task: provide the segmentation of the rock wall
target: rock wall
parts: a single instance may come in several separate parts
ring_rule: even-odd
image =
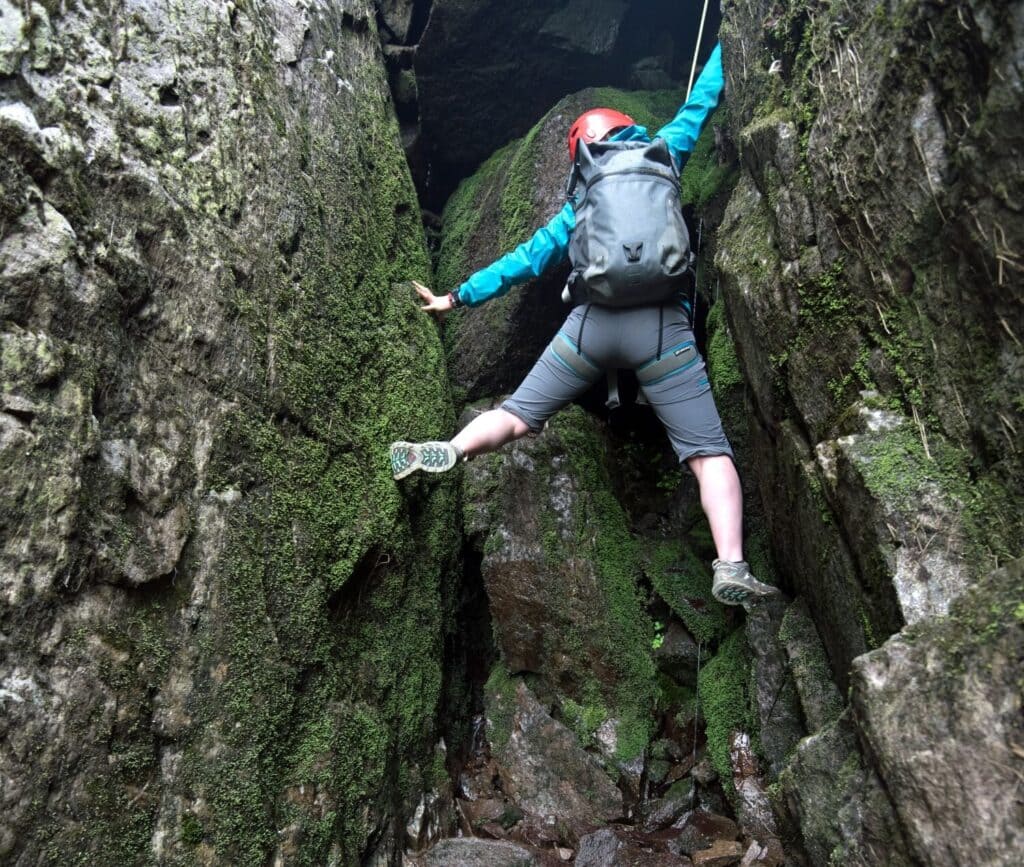
[[[727,324],[747,387],[750,446],[772,546],[786,589],[804,597],[829,653],[832,672],[851,700],[843,714],[812,715],[811,685],[825,682],[784,642],[810,736],[800,741],[782,770],[779,794],[812,863],[921,864],[1010,864],[1016,856],[1021,815],[1003,794],[1021,772],[1019,683],[1019,620],[1022,482],[1021,321],[1020,50],[1024,10],[1001,3],[932,4],[870,3],[726,3],[722,28],[731,136],[738,144],[742,171],[718,232],[716,261]],[[763,641],[753,649],[761,661],[771,656]],[[762,734],[777,727],[762,716]]]
[[[740,144],[744,171],[721,229],[718,259],[728,318],[759,421],[759,476],[766,501],[787,490],[785,508],[770,508],[771,536],[795,590],[806,593],[827,627],[830,649],[843,679],[852,659],[906,623],[946,612],[951,601],[978,577],[1020,552],[1021,514],[1014,506],[1022,489],[1021,324],[1019,146],[1020,69],[1015,64],[1024,18],[1019,7],[1004,18],[1005,4],[977,2],[966,6],[875,3],[867,12],[840,4],[736,4],[727,9],[723,34],[733,137]]]
[[[400,842],[395,823],[440,772],[432,756],[457,535],[450,530],[457,505],[453,485],[395,487],[387,471],[386,444],[397,437],[436,438],[454,424],[436,331],[396,281],[430,274],[418,210],[386,86],[372,8],[368,2],[235,4],[201,0],[64,5],[0,3],[0,498],[0,861],[22,864],[355,863],[376,851],[377,863],[390,863]]]

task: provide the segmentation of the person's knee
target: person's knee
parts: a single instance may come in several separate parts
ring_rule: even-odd
[[[693,473],[699,480],[704,473],[730,474],[735,474],[735,465],[730,455],[724,454],[714,455],[693,455],[686,459],[687,464]]]

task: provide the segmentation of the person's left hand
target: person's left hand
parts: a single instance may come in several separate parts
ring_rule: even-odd
[[[452,303],[449,295],[434,295],[431,290],[417,281],[413,280],[412,284],[419,296],[426,304],[420,307],[421,310],[439,315],[446,313],[452,309]]]

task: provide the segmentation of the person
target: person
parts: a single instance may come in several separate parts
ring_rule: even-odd
[[[392,473],[397,480],[417,471],[445,472],[461,461],[491,451],[525,435],[539,432],[549,417],[587,390],[605,370],[636,369],[643,393],[665,427],[680,462],[685,462],[698,480],[702,505],[710,525],[717,555],[713,563],[713,596],[725,604],[743,604],[776,591],[755,578],[744,560],[742,542],[742,492],[732,450],[722,428],[703,361],[696,349],[687,294],[682,288],[670,301],[633,307],[612,307],[589,303],[575,305],[560,330],[515,393],[498,408],[480,414],[449,441],[391,444]],[[477,306],[548,270],[567,256],[577,214],[571,200],[549,222],[519,247],[476,273],[455,290],[440,296],[421,284],[414,283],[428,313],[441,314],[462,305]],[[688,100],[655,137],[663,139],[680,172],[712,110],[717,106],[723,85],[720,45],[715,46]],[[574,161],[579,141],[650,141],[646,129],[616,110],[600,108],[585,112],[569,129],[569,152]],[[645,370],[665,375],[643,377]]]

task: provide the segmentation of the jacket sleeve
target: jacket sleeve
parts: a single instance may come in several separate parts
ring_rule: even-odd
[[[567,256],[570,235],[575,227],[575,214],[571,205],[567,203],[546,225],[537,230],[531,238],[500,258],[490,265],[474,274],[458,288],[459,301],[469,306],[477,306],[492,298],[505,294],[514,285],[540,275]]]
[[[717,43],[695,84],[689,98],[671,121],[659,130],[656,136],[665,140],[677,164],[681,165],[683,160],[693,149],[704,125],[712,111],[717,107],[724,84],[721,57],[721,46]]]

